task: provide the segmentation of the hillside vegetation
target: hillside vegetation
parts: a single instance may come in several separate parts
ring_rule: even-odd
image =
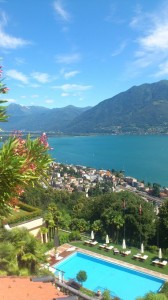
[[[126,91],[122,92],[115,96],[101,102],[97,105],[93,107],[89,107],[81,108],[70,105],[63,108],[56,108],[50,109],[42,107],[36,107],[34,106],[26,107],[14,104],[9,104],[7,112],[10,115],[9,122],[3,124],[3,130],[9,130],[50,131],[58,134],[168,134],[168,80],[163,80],[158,82],[150,84],[143,84],[139,86],[134,86]]]
[[[109,99],[103,101],[89,110],[83,113],[80,117],[75,119],[68,128],[67,132],[82,133],[164,133],[168,132],[168,80],[164,80],[159,82],[151,84],[144,84],[140,86],[135,86],[126,91],[119,94]]]

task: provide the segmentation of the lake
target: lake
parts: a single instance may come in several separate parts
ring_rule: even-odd
[[[54,148],[51,152],[51,154],[55,161],[68,164],[80,165],[92,167],[99,169],[106,169],[125,170],[125,175],[134,177],[140,180],[146,180],[144,182],[159,183],[163,186],[168,186],[168,136],[134,136],[109,135],[105,136],[85,136],[63,137],[53,137],[48,139],[50,146]]]

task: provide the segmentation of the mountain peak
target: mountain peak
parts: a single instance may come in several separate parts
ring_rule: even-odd
[[[7,109],[7,113],[10,115],[9,122],[3,124],[3,130],[27,130],[31,131],[35,130],[59,132],[70,134],[89,134],[93,133],[108,134],[127,134],[168,133],[168,80],[162,80],[154,83],[145,83],[139,86],[134,86],[124,92],[118,94],[111,98],[104,100],[92,108],[88,107],[82,108],[69,105],[63,108],[57,108],[49,109],[44,107],[32,106],[27,107],[16,104],[10,104]]]

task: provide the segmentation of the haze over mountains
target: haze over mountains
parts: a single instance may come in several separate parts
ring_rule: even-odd
[[[126,91],[104,101],[93,107],[88,107],[82,108],[71,106],[72,105],[62,108],[47,109],[49,108],[32,106],[28,107],[24,107],[16,104],[10,104],[8,107],[7,112],[10,117],[8,123],[3,123],[2,129],[7,130],[45,131],[52,131],[56,133],[71,134],[120,134],[128,133],[126,134],[163,133],[168,133],[168,80],[163,80],[158,82],[150,84],[143,84],[139,86],[134,86]]]
[[[37,106],[23,106],[16,104],[10,104],[7,109],[7,113],[9,116],[8,122],[3,124],[2,128],[5,130],[10,130],[15,131],[13,130],[32,131],[46,131],[46,132],[50,131],[58,133],[62,132],[66,129],[70,122],[80,115],[91,107],[81,108],[75,107],[70,105],[66,107],[62,108],[55,108],[51,109],[43,107]]]

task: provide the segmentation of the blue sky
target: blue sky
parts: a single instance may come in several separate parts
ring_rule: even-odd
[[[56,107],[64,107],[71,104],[80,107],[93,106],[106,99],[126,90],[132,86],[159,81],[168,77],[168,1],[156,0],[126,0],[8,0],[0,0],[0,56],[5,75],[5,81],[10,90],[6,97],[9,102],[24,105],[38,105],[51,108]]]

